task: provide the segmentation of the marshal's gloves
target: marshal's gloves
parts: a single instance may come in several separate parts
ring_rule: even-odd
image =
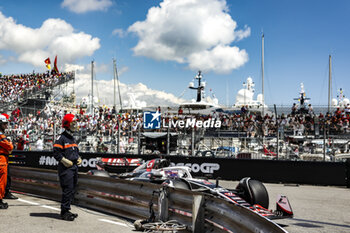
[[[80,156],[77,161],[77,165],[81,165],[82,164],[82,160]]]
[[[60,162],[66,167],[68,168],[73,166],[73,162],[72,161],[67,159],[64,157],[63,157]]]

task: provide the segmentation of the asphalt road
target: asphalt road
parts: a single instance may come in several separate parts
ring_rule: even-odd
[[[291,233],[350,233],[350,190],[343,187],[331,187],[303,185],[265,184],[269,193],[270,201],[270,209],[274,209],[278,193],[288,196],[294,212],[294,219],[288,219],[276,220],[276,222],[284,227],[284,229]],[[69,232],[83,233],[90,232],[96,233],[135,232],[132,223],[117,217],[100,213],[76,206],[72,206],[72,212],[78,213],[79,217],[73,222],[62,221],[59,217],[59,212],[60,204],[57,202],[26,195],[16,194],[20,199],[16,200],[5,200],[10,204],[9,209],[5,210],[0,210],[0,232],[9,233],[14,233],[23,232],[27,233],[48,232],[52,233]],[[229,188],[234,188],[238,182],[220,181],[220,185]]]
[[[65,233],[69,232],[80,233],[96,233],[100,232],[107,233],[113,233],[120,232],[124,233],[135,232],[132,223],[116,217],[115,216],[107,215],[79,207],[73,206],[71,211],[74,213],[78,213],[78,218],[73,222],[65,221],[60,219],[60,203],[27,195],[15,194],[20,199],[16,200],[3,200],[9,204],[9,208],[6,210],[0,210],[0,232],[5,233]]]
[[[294,212],[294,218],[288,219],[275,220],[275,222],[283,226],[285,230],[291,233],[350,233],[350,189],[346,189],[345,187],[334,187],[303,185],[299,185],[292,184],[288,185],[280,184],[265,184],[269,194],[270,204],[269,209],[274,209],[278,194],[282,194],[287,196]],[[220,185],[227,188],[235,188],[238,182],[221,181]]]

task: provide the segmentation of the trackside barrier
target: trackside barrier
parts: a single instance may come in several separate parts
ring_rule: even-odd
[[[246,208],[226,201],[213,196],[193,191],[164,187],[161,192],[164,192],[163,198],[167,196],[168,212],[163,215],[168,215],[168,219],[162,219],[162,215],[160,217],[163,221],[168,220],[176,220],[181,223],[192,227],[191,228],[192,232],[196,233],[211,232],[233,232],[248,233],[252,232],[267,233],[285,233],[286,231],[270,220],[263,217]],[[161,197],[160,195],[160,202],[164,202]]]
[[[346,166],[346,184],[347,188],[350,188],[350,159],[347,159],[345,164]]]
[[[106,177],[97,177],[83,174],[79,174],[79,180],[77,193],[75,197],[77,200],[77,204],[101,211],[118,215],[132,219],[146,219],[150,217],[149,204],[152,198],[153,192],[161,187],[155,184],[142,182],[124,180]],[[157,207],[158,196],[156,194],[154,198],[155,207]]]
[[[275,223],[259,215],[254,213],[246,208],[242,206],[236,205],[228,205],[226,201],[216,198],[208,196],[205,196],[205,208],[204,206],[205,214],[205,232],[240,232],[240,233],[257,232],[263,233],[264,232],[279,232],[281,233],[286,231]]]
[[[198,192],[187,190],[172,188],[150,183],[103,177],[92,176],[79,173],[78,187],[74,202],[79,205],[85,207],[135,220],[140,219],[148,219],[150,216],[149,206],[151,201],[155,214],[156,220],[177,220],[178,222],[187,226],[187,232],[201,233],[210,232],[238,232],[247,233],[260,232],[281,233],[286,231],[271,221],[259,215],[244,207],[235,205],[221,199]],[[61,192],[57,176],[57,172],[52,170],[23,167],[11,167],[12,179],[12,188],[15,190],[38,195],[49,199],[60,200]]]
[[[319,185],[325,185],[346,186],[350,188],[350,159],[346,162],[328,162],[267,160],[236,159],[226,158],[199,157],[164,155],[164,158],[169,159],[172,165],[182,166],[183,165],[191,167],[193,176],[202,177],[219,178],[225,180],[239,180],[245,177],[250,177],[258,180],[262,182],[275,183],[289,183]],[[56,170],[58,162],[54,159],[52,151],[14,151],[10,160],[12,166],[21,166],[37,168],[52,169]],[[84,172],[95,169],[96,157],[101,157],[114,159],[119,158],[139,158],[147,160],[160,157],[156,155],[139,155],[92,153],[79,153],[83,160],[83,164],[79,167],[79,171]],[[119,166],[115,166],[119,171],[110,171],[118,173],[132,170],[136,167]]]
[[[105,212],[133,219],[145,219],[149,217],[149,203],[152,197],[154,190],[158,190],[161,186],[156,184],[141,182],[132,182],[125,180],[106,177],[100,177],[83,174],[79,174],[79,179],[74,202],[79,205]],[[59,201],[61,197],[61,190],[58,179],[57,171],[42,169],[22,167],[11,167],[12,189],[42,196],[54,200]],[[157,195],[154,200],[157,204]]]

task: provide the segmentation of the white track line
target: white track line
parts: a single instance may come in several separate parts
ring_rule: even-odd
[[[42,205],[38,203],[29,201],[19,198],[18,201],[19,201],[33,205],[39,206],[45,208],[54,210],[59,211],[60,211],[60,209],[53,207],[45,205]]]
[[[41,207],[42,207],[54,210],[59,211],[61,210],[58,208],[57,208],[50,206],[45,205],[41,205]]]
[[[53,210],[60,211],[60,209],[53,207],[45,205],[41,205],[41,204],[35,202],[29,201],[28,201],[20,198],[16,200],[33,205],[38,206],[45,208],[51,209]],[[129,226],[127,224],[114,221],[106,219],[97,219],[100,221],[113,224],[122,226],[127,227]]]
[[[41,204],[29,201],[19,198],[20,199],[16,199],[19,201],[33,205],[39,205]]]
[[[97,219],[100,221],[109,223],[122,226],[128,227],[128,225],[127,224],[114,221],[105,219]]]

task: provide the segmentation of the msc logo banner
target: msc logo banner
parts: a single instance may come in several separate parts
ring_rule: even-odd
[[[144,129],[159,129],[161,125],[161,113],[157,112],[144,112],[143,120],[144,122]]]

